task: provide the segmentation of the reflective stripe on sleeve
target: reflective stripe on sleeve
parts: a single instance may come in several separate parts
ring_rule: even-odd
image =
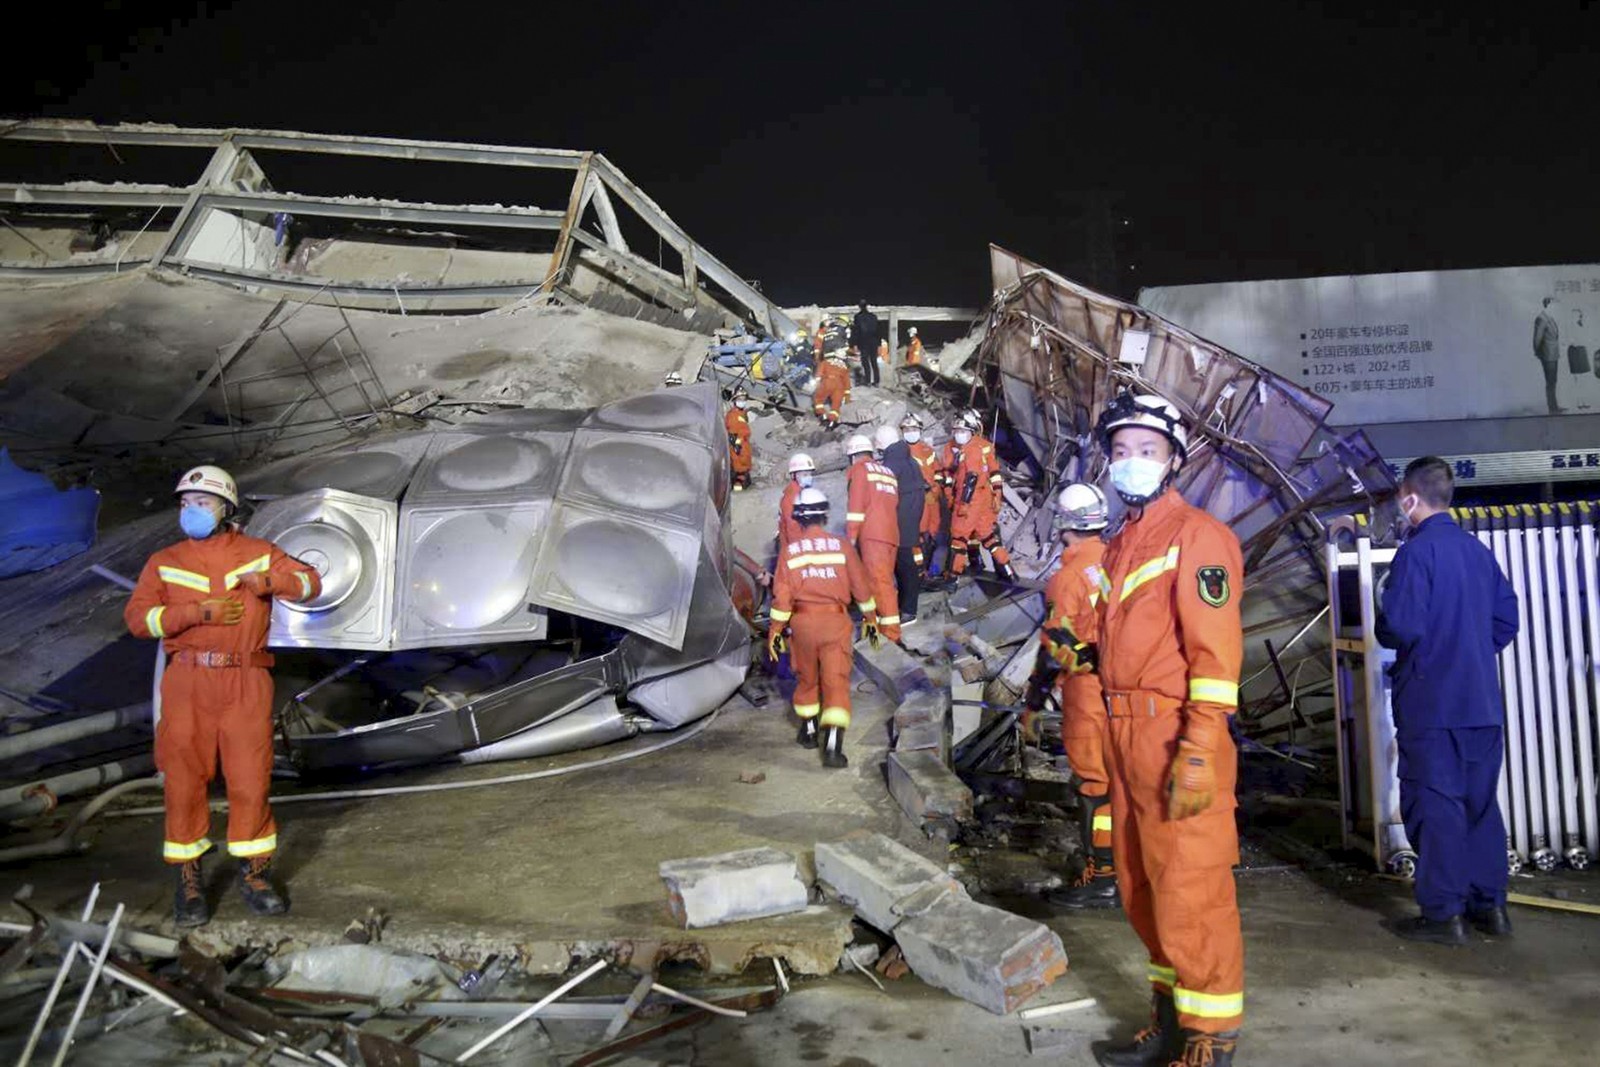
[[[793,612],[775,608],[770,610],[770,617],[772,621],[781,622],[788,622],[792,617]]]
[[[167,565],[161,565],[157,568],[160,579],[164,582],[201,592],[210,592],[210,581],[206,575]]]
[[[231,840],[228,844],[228,851],[231,856],[245,858],[267,854],[276,850],[276,834],[253,840],[235,842]]]
[[[1209,994],[1186,989],[1181,986],[1175,986],[1173,992],[1175,1005],[1179,1013],[1192,1015],[1204,1018],[1231,1018],[1241,1016],[1243,1012],[1243,993]]]
[[[1151,560],[1132,571],[1126,578],[1120,596],[1120,600],[1125,600],[1141,586],[1178,567],[1179,547],[1174,544],[1165,555]]]
[[[901,619],[899,615],[889,616],[879,616],[878,622],[880,625],[897,626],[901,625]]]
[[[168,636],[162,626],[162,622],[166,606],[157,606],[148,610],[145,619],[146,627],[152,637],[161,638]]]
[[[311,583],[309,575],[305,571],[295,572],[301,586],[301,600],[308,599],[311,595]]]
[[[849,512],[847,515],[847,521],[855,522],[864,521],[866,517],[866,513]]]
[[[1112,818],[1110,814],[1095,814],[1092,820],[1092,831],[1104,831],[1108,832],[1112,830]]]
[[[1217,704],[1232,707],[1237,707],[1239,684],[1222,679],[1192,678],[1189,682],[1189,701]]]
[[[1148,965],[1148,974],[1149,980],[1152,985],[1160,986],[1170,990],[1176,985],[1176,972],[1174,968],[1162,966],[1151,961]]]
[[[224,588],[231,590],[237,586],[241,577],[248,573],[263,573],[269,570],[271,559],[270,553],[256,558],[229,572],[224,576]]]
[[[875,600],[870,599],[866,601],[857,601],[858,608],[863,614],[876,611],[876,607]]]

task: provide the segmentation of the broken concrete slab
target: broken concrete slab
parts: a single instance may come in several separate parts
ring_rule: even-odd
[[[1002,604],[976,618],[966,619],[957,617],[954,621],[971,636],[996,647],[1024,640],[1045,621],[1046,612],[1042,593],[1034,593]]]
[[[861,834],[848,837],[840,841],[817,843],[815,857],[818,878],[834,888],[841,900],[852,906],[861,920],[886,933],[892,932],[904,917],[894,910],[899,902],[931,884],[943,886],[952,893],[965,896],[965,889],[939,865],[882,834]]]
[[[894,738],[894,748],[898,751],[913,751],[924,750],[932,752],[942,761],[948,758],[949,750],[948,734],[941,723],[919,723],[897,731]]]
[[[914,974],[923,981],[975,1003],[996,1014],[1008,1014],[1067,972],[1068,960],[1059,937],[1043,924],[976,902],[963,895],[950,894],[922,914],[901,922],[894,934]]]
[[[729,922],[787,914],[804,910],[810,901],[807,887],[799,878],[794,856],[767,846],[710,856],[661,862],[659,872],[669,891],[669,905],[675,920],[685,928],[700,928]]]
[[[900,703],[916,690],[932,688],[933,683],[921,661],[896,643],[882,640],[876,650],[866,641],[857,642],[855,650],[856,663],[863,673],[891,699]]]
[[[889,755],[887,775],[889,790],[907,816],[926,830],[930,824],[943,824],[947,826],[971,821],[973,817],[973,796],[971,791],[935,753],[926,750],[908,751],[897,750]]]
[[[947,760],[951,744],[948,728],[950,708],[950,692],[947,687],[934,690],[919,690],[898,705],[891,723],[891,737],[894,748],[900,750],[930,750],[936,752],[941,760]]]

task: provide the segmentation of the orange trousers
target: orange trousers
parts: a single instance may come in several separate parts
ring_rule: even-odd
[[[894,575],[898,546],[864,537],[858,545],[861,560],[867,571],[882,635],[893,641],[899,641],[901,637],[898,592]]]
[[[1237,1029],[1242,1021],[1244,973],[1243,947],[1232,866],[1238,862],[1238,839],[1234,815],[1238,755],[1226,734],[1216,758],[1216,797],[1210,809],[1185,820],[1167,818],[1167,787],[1182,725],[1181,702],[1155,693],[1107,693],[1113,838],[1118,883],[1125,913],[1149,952],[1149,978],[1155,989],[1172,992],[1182,1028],[1214,1033]]]
[[[269,855],[276,849],[276,828],[268,800],[273,761],[272,680],[269,670],[261,667],[209,668],[174,662],[166,666],[161,685],[161,716],[155,735],[155,763],[164,776],[165,825],[164,860],[177,864],[198,858],[211,848],[208,789],[220,762],[229,798],[228,852],[238,858]]]
[[[797,715],[804,719],[820,717],[819,725],[824,728],[832,726],[848,728],[851,720],[851,676],[854,660],[853,649],[854,625],[846,609],[809,608],[801,605],[790,621],[790,663],[797,679],[792,702]]]
[[[1060,677],[1059,702],[1062,709],[1062,742],[1069,764],[1081,781],[1079,792],[1085,818],[1084,845],[1095,872],[1104,875],[1114,870],[1113,816],[1109,797],[1110,787],[1106,753],[1108,730],[1104,697],[1098,675],[1091,673]]]
[[[730,446],[730,462],[732,473],[749,475],[753,464],[753,458],[750,444],[746,440],[737,450]]]
[[[989,550],[996,568],[1009,563],[1009,553],[1000,540],[997,526],[998,512],[995,505],[993,495],[980,486],[972,502],[957,505],[951,523],[951,569],[954,574],[962,574],[967,567],[969,547],[980,545]]]
[[[813,396],[814,413],[819,417],[826,418],[830,425],[836,426],[839,422],[841,408],[846,390],[847,383],[832,375],[824,375],[821,380]]]

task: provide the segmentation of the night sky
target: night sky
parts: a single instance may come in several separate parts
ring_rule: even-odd
[[[1484,15],[1405,10],[1402,4],[999,4],[487,4],[396,1],[385,5],[249,0],[235,4],[158,5],[190,16],[158,22],[143,4],[47,5],[49,26],[12,39],[7,113],[491,142],[603,151],[706,247],[784,303],[851,301],[980,304],[988,291],[986,246],[991,240],[1086,281],[1113,259],[1090,260],[1090,213],[1113,222],[1115,278],[1097,281],[1129,296],[1139,285],[1359,272],[1600,260],[1600,14],[1577,3],[1498,4]],[[564,207],[564,196],[517,186],[527,175],[495,168],[382,168],[299,158],[267,167],[277,189]],[[185,162],[169,180],[187,183],[200,168]]]

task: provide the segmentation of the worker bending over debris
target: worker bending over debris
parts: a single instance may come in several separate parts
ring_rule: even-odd
[[[733,491],[738,492],[748,488],[753,461],[751,434],[747,411],[749,404],[748,394],[742,387],[732,393],[731,405],[725,415],[725,425],[729,443]]]
[[[993,444],[981,433],[982,421],[976,410],[963,411],[951,431],[957,451],[950,482],[954,502],[951,532],[950,571],[955,577],[964,573],[970,561],[974,570],[982,570],[982,547],[990,551],[996,573],[1005,581],[1015,583],[1016,577],[1009,563],[1009,553],[1000,540],[997,526],[1003,476]]]
[[[1148,951],[1153,997],[1152,1022],[1127,1046],[1100,1051],[1100,1063],[1117,1067],[1175,1063],[1231,1067],[1242,1020],[1244,959],[1232,868],[1240,859],[1234,815],[1237,757],[1228,722],[1237,705],[1243,638],[1236,584],[1242,575],[1241,546],[1229,527],[1186,502],[1171,483],[1186,457],[1187,431],[1175,406],[1160,397],[1123,393],[1109,404],[1098,427],[1113,487],[1129,509],[1127,520],[1108,544],[1101,571],[1099,664],[1108,715],[1114,853],[1123,908]]]
[[[1408,939],[1454,945],[1467,943],[1464,919],[1493,936],[1512,934],[1507,908],[1506,830],[1498,800],[1505,722],[1496,657],[1519,632],[1518,598],[1487,547],[1457,525],[1448,511],[1454,493],[1451,465],[1438,457],[1423,457],[1407,465],[1397,499],[1409,532],[1394,557],[1383,588],[1376,637],[1396,652],[1392,703],[1397,742],[1401,813],[1410,844],[1417,852],[1415,894],[1422,914],[1395,924],[1395,932]]]
[[[802,533],[781,548],[775,577],[767,649],[774,662],[787,647],[796,679],[792,705],[801,722],[797,740],[804,748],[818,748],[818,723],[822,729],[823,766],[838,769],[849,765],[843,750],[843,738],[851,718],[851,675],[853,667],[854,629],[848,606],[853,597],[863,617],[863,635],[877,645],[878,621],[866,570],[850,542],[825,530],[829,502],[820,490],[808,487],[799,492],[793,511]],[[784,632],[788,631],[791,641],[786,645]]]
[[[927,485],[918,463],[912,456],[909,445],[902,441],[898,430],[891,426],[881,426],[874,433],[874,444],[882,465],[893,473],[896,479],[897,495],[898,538],[893,577],[896,605],[902,625],[915,620],[920,596],[921,552],[919,542]]]
[[[179,523],[187,539],[156,552],[146,563],[124,611],[125,624],[135,636],[162,639],[169,659],[160,683],[161,712],[155,735],[155,762],[164,776],[165,824],[164,859],[179,870],[173,917],[180,928],[202,925],[209,920],[200,858],[212,848],[207,790],[220,760],[229,802],[228,852],[239,861],[239,885],[247,906],[257,915],[282,915],[288,906],[270,882],[270,862],[276,848],[276,827],[268,802],[273,756],[273,658],[265,649],[273,598],[305,602],[321,593],[319,573],[266,541],[243,535],[231,521],[239,503],[234,478],[216,466],[199,466],[183,474],[174,492],[180,503]]]
[[[1085,867],[1072,886],[1048,895],[1051,902],[1070,909],[1115,907],[1119,904],[1112,845],[1113,818],[1106,761],[1107,719],[1103,692],[1098,672],[1098,628],[1099,576],[1105,546],[1101,536],[1109,522],[1109,509],[1104,495],[1096,486],[1078,481],[1063,488],[1055,504],[1063,547],[1059,567],[1050,578],[1045,593],[1047,618],[1043,627],[1038,661],[1025,698],[1024,733],[1036,737],[1035,719],[1053,688],[1062,714],[1061,737],[1068,762],[1081,783],[1078,789]]]
[[[848,498],[847,534],[867,569],[883,635],[896,643],[901,639],[901,622],[895,578],[895,568],[900,540],[898,509],[898,479],[893,471],[875,460],[873,442],[863,435],[855,434],[847,442],[846,455],[852,461],[847,473]]]

